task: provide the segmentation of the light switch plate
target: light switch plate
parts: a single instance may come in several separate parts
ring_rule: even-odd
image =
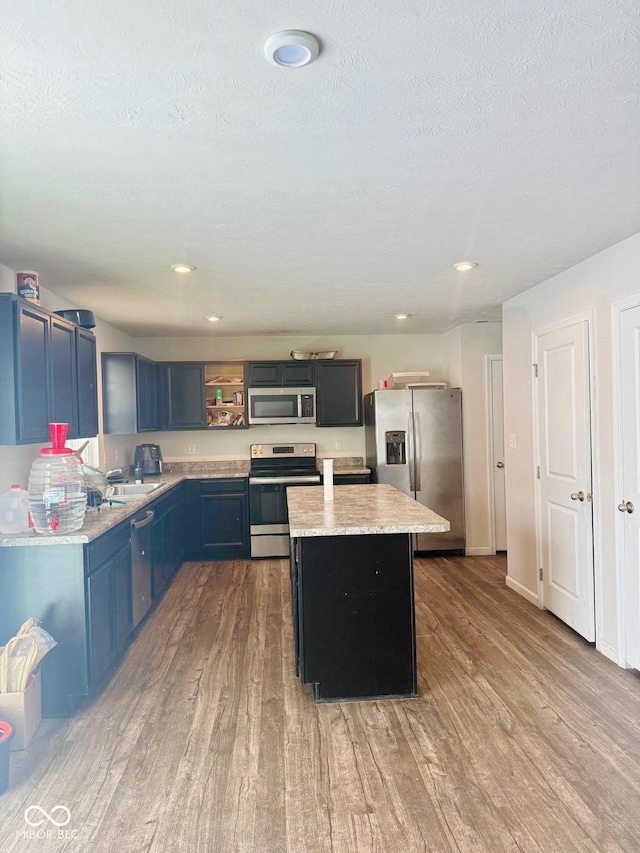
[[[514,433],[509,433],[508,440],[508,444],[510,449],[516,449],[517,445],[516,434]]]

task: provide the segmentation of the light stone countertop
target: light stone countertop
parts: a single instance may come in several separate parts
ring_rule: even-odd
[[[248,461],[243,465],[223,466],[184,472],[168,472],[156,477],[147,476],[145,483],[160,482],[160,486],[150,494],[128,499],[125,505],[117,504],[110,505],[104,504],[98,509],[87,509],[82,528],[75,532],[67,534],[40,534],[33,531],[29,533],[12,535],[0,534],[0,547],[67,545],[81,545],[92,541],[132,516],[147,505],[169,491],[174,486],[186,480],[220,479],[248,477],[249,465]]]
[[[390,485],[384,484],[334,486],[334,501],[324,502],[324,487],[287,487],[287,497],[289,516],[290,538],[323,536],[397,533],[447,532],[451,527],[447,520]]]
[[[67,545],[82,545],[94,540],[127,519],[136,514],[139,510],[169,491],[174,486],[186,480],[226,479],[231,478],[249,478],[250,460],[213,461],[200,462],[168,463],[165,472],[157,478],[148,476],[144,482],[161,482],[160,486],[150,494],[128,499],[126,505],[116,504],[111,505],[105,504],[99,509],[87,509],[83,525],[79,531],[67,534],[39,534],[34,531],[24,534],[0,534],[0,547]],[[347,473],[352,474],[369,473],[369,469],[362,466],[362,459],[354,458],[344,458],[344,464],[340,464],[339,458],[335,460],[334,473]]]

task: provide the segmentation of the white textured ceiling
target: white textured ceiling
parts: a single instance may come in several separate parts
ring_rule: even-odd
[[[399,331],[394,312],[411,313],[403,332],[437,332],[460,323],[499,319],[502,301],[639,230],[638,7],[636,0],[496,0],[323,0],[178,0],[55,0],[3,0],[0,42],[0,263],[40,271],[42,285],[132,334],[385,334]],[[269,34],[288,28],[309,29],[322,40],[322,53],[314,64],[294,71],[267,64],[262,48]],[[452,263],[470,257],[481,265],[470,274],[454,273]],[[185,279],[169,269],[178,260],[196,265],[197,271]],[[225,318],[214,327],[203,318],[214,312]]]

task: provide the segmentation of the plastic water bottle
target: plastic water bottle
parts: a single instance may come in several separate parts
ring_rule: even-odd
[[[12,484],[9,491],[0,496],[0,533],[7,534],[15,534],[28,532],[30,528],[28,502],[28,493],[24,490],[20,488],[19,484]]]
[[[39,533],[54,534],[64,534],[74,532],[82,527],[87,505],[87,492],[85,476],[81,466],[72,450],[64,447],[66,439],[66,424],[49,424],[53,446],[41,449],[40,456],[33,461],[28,484],[28,504],[35,530]]]

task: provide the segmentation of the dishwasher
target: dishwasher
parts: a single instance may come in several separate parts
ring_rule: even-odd
[[[132,588],[132,611],[133,627],[135,628],[150,608],[152,602],[151,587],[152,568],[151,559],[151,526],[154,516],[154,510],[147,510],[135,516],[131,522],[131,542],[132,564],[131,580]]]

